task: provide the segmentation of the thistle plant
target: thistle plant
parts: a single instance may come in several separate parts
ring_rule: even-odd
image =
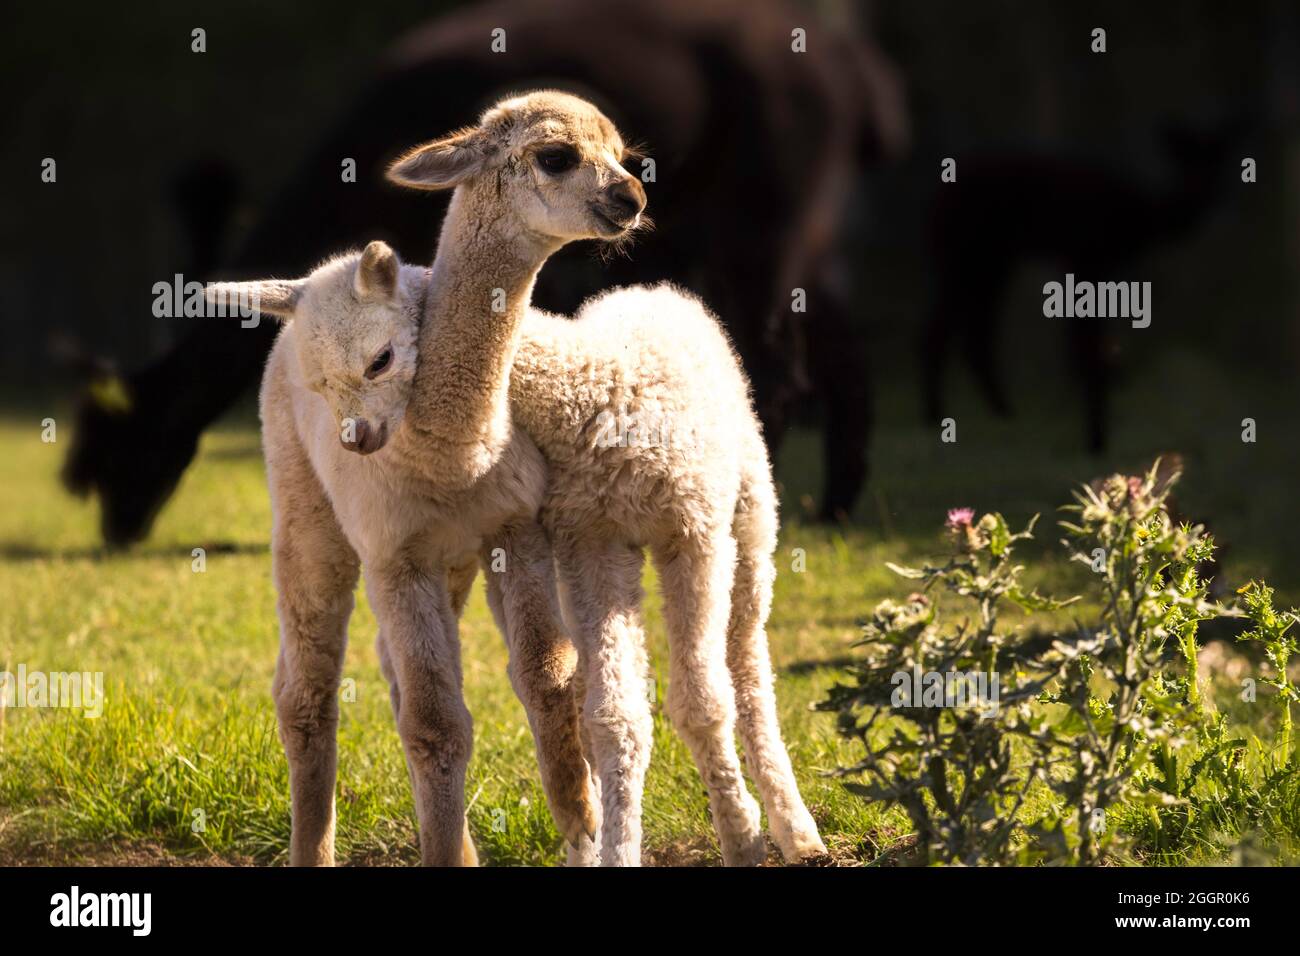
[[[1078,517],[1061,523],[1073,558],[1097,573],[1101,614],[1094,632],[1098,650],[1069,670],[1055,701],[1067,704],[1080,724],[1058,741],[1070,754],[1073,772],[1051,784],[1077,813],[1077,861],[1093,864],[1118,833],[1107,821],[1107,812],[1118,803],[1154,808],[1178,802],[1178,753],[1195,741],[1203,716],[1197,679],[1197,630],[1202,621],[1233,613],[1210,600],[1196,567],[1212,556],[1213,545],[1201,527],[1173,523],[1165,506],[1170,481],[1158,484],[1155,466],[1146,476],[1115,476],[1075,493],[1075,503],[1064,508]],[[1170,672],[1165,665],[1166,644],[1174,640],[1183,664],[1182,673]],[[1164,780],[1165,786],[1149,786],[1151,776]],[[1111,689],[1102,695],[1093,689],[1100,684]]]
[[[999,614],[1007,602],[1030,610],[1058,609],[1066,604],[1026,590],[1021,582],[1024,568],[1013,561],[1014,544],[1032,537],[1033,522],[1022,532],[1012,534],[1001,514],[985,514],[977,523],[970,508],[950,511],[947,526],[955,551],[945,564],[919,568],[889,567],[901,576],[919,582],[919,590],[902,602],[881,601],[863,628],[864,660],[851,669],[852,682],[836,686],[819,708],[838,712],[840,731],[863,742],[864,758],[838,774],[865,779],[847,784],[857,794],[903,807],[916,829],[919,848],[928,862],[968,864],[1016,862],[1026,841],[1022,811],[1032,780],[1045,778],[1049,761],[1040,747],[1022,748],[1017,741],[1039,735],[1044,720],[1033,704],[1057,672],[1044,658],[1046,648],[1018,628],[1006,628]],[[939,613],[943,592],[968,613],[950,622]]]
[[[1263,645],[1265,655],[1276,675],[1261,677],[1261,682],[1276,689],[1281,713],[1276,752],[1278,765],[1291,769],[1296,763],[1292,739],[1293,728],[1291,706],[1300,700],[1300,692],[1290,680],[1288,667],[1291,656],[1297,652],[1297,643],[1290,630],[1300,617],[1296,610],[1278,611],[1273,606],[1273,589],[1261,583],[1251,581],[1238,590],[1241,598],[1243,612],[1254,627],[1239,636],[1237,640],[1256,642]]]
[[[1001,515],[954,509],[946,522],[954,553],[943,564],[891,569],[920,587],[904,601],[882,600],[863,627],[862,658],[819,706],[838,714],[839,730],[862,744],[863,758],[838,772],[856,794],[900,806],[911,817],[924,859],[930,863],[985,864],[1044,861],[1088,865],[1125,852],[1138,841],[1155,852],[1187,837],[1194,823],[1240,831],[1265,814],[1290,814],[1300,777],[1293,750],[1291,707],[1300,697],[1286,670],[1297,649],[1292,630],[1300,614],[1274,609],[1272,588],[1252,582],[1241,589],[1239,605],[1212,601],[1202,572],[1215,548],[1204,527],[1172,520],[1166,498],[1177,475],[1162,476],[1155,466],[1145,476],[1114,476],[1077,491],[1063,527],[1069,557],[1090,569],[1088,597],[1096,618],[1061,630],[1058,617],[1045,631],[1005,625],[1002,613],[1010,604],[1032,615],[1061,610],[1077,599],[1056,600],[1026,589],[1012,550],[1032,537],[1033,524],[1013,535]],[[1275,673],[1261,681],[1275,690],[1281,711],[1272,764],[1262,776],[1248,774],[1244,758],[1251,741],[1235,734],[1202,694],[1197,671],[1200,625],[1208,620],[1244,617],[1251,628],[1238,639],[1260,643]],[[952,692],[973,682],[984,690],[973,697]]]

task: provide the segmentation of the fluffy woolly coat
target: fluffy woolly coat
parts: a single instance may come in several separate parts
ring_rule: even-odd
[[[548,483],[540,514],[555,551],[567,624],[581,650],[585,687],[583,710],[604,805],[602,861],[632,863],[639,861],[641,791],[652,740],[640,615],[642,551],[648,548],[661,582],[670,653],[667,710],[701,769],[726,864],[755,864],[765,857],[757,807],[744,784],[732,737],[738,723],[752,777],[766,806],[773,836],[786,859],[795,861],[826,852],[802,800],[780,735],[764,624],[771,606],[778,508],[766,450],[740,364],[716,319],[694,297],[668,285],[619,289],[587,302],[572,320],[534,312],[528,315],[508,386],[511,414],[547,458]]]

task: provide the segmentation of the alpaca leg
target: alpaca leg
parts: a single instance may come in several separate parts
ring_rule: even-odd
[[[563,575],[558,575],[556,581],[556,588],[562,623],[567,633],[575,636],[574,644],[577,652],[577,664],[573,677],[573,694],[578,713],[579,738],[582,754],[588,765],[598,814],[600,806],[600,776],[595,770],[596,763],[589,723],[586,718],[587,680],[588,660],[584,652],[584,642],[576,639],[579,629],[573,611],[573,597],[569,594]]]
[[[765,466],[755,480],[745,482],[733,524],[738,553],[727,636],[727,662],[735,692],[739,730],[744,746],[747,767],[762,797],[773,839],[789,863],[826,853],[814,822],[801,797],[779,727],[768,646],[764,628],[770,610],[775,569],[771,557],[776,545],[776,500],[770,477]]]
[[[917,343],[918,361],[920,372],[924,422],[927,427],[938,425],[946,410],[946,386],[947,358],[953,336],[949,311],[954,306],[947,297],[940,296],[928,309],[920,338]]]
[[[268,471],[275,510],[272,551],[281,633],[281,646],[272,688],[281,738],[289,765],[292,815],[291,865],[333,865],[337,760],[338,690],[359,567],[358,558],[342,534],[325,495],[304,456],[290,452],[271,460]]]
[[[576,651],[560,627],[551,551],[542,529],[532,522],[508,526],[485,541],[482,551],[490,607],[510,651],[509,670],[512,685],[527,714],[535,741],[540,773],[552,815],[570,847],[580,851],[570,859],[594,858],[598,823],[588,768],[580,743],[579,716],[573,685],[577,661]]]
[[[396,672],[383,627],[379,626],[376,641],[376,648],[381,672],[389,686],[390,696],[390,702],[396,724],[400,726],[401,702],[401,694]],[[404,755],[404,761],[408,770],[408,779],[413,794],[416,787],[416,780],[409,760]]]
[[[1068,359],[1082,391],[1086,447],[1089,453],[1096,455],[1105,451],[1107,440],[1108,410],[1108,393],[1111,382],[1111,364],[1107,353],[1108,342],[1101,323],[1088,319],[1075,319],[1070,322],[1067,339],[1069,351]],[[1104,270],[1092,274],[1112,274]]]
[[[589,776],[589,795],[597,820],[596,838],[592,841],[583,840],[576,846],[570,845],[567,852],[567,866],[595,866],[600,864],[600,819],[602,802],[599,775],[594,771],[597,765],[592,744],[589,726],[585,718],[584,705],[586,698],[586,661],[579,648],[577,663],[572,682],[574,700],[577,711],[579,740],[582,755],[587,764]],[[568,610],[571,602],[567,599],[563,583],[557,581],[557,593],[560,599],[561,617],[568,634],[577,634],[576,627]]]
[[[459,620],[468,601],[478,569],[478,560],[476,555],[468,554],[462,559],[452,564],[447,570],[448,586],[453,615]]]
[[[669,638],[670,668],[667,710],[681,736],[690,748],[708,791],[714,825],[720,841],[725,866],[757,865],[766,858],[758,807],[745,785],[735,744],[735,701],[726,662],[726,629],[736,547],[729,533],[714,541],[682,540],[655,552],[664,598],[664,615]]]
[[[472,745],[472,722],[463,701],[457,626],[442,569],[400,560],[372,569],[366,583],[384,636],[388,665],[398,689],[394,697],[398,728],[411,774],[420,829],[421,860],[424,865],[474,865],[476,858],[464,814],[464,781]]]
[[[390,651],[382,627],[377,636],[376,646],[381,672],[390,686],[390,700],[395,719],[400,723],[401,705],[401,693]],[[477,866],[477,855],[466,820],[463,835],[463,846],[464,866]],[[416,780],[413,767],[407,757],[408,778],[414,794],[416,790]],[[457,600],[453,593],[451,600],[454,606]],[[472,583],[472,575],[468,582]]]
[[[381,673],[389,685],[390,695],[390,701],[395,720],[400,720],[400,689],[391,656],[382,626],[378,630],[376,641],[376,649]]]
[[[471,554],[450,565],[447,571],[447,579],[450,603],[453,616],[458,623],[468,601],[477,572],[477,561],[475,556]],[[469,829],[467,817],[464,824],[462,842],[463,860],[464,866],[477,866],[478,862],[477,853]]]
[[[962,356],[972,373],[975,383],[997,417],[1011,418],[1013,411],[1002,377],[998,359],[1001,305],[1010,275],[1006,263],[977,270],[969,268],[963,270],[963,280],[956,288],[960,290],[960,300],[949,314],[950,322],[954,316],[959,316],[958,332]]]
[[[816,316],[816,330],[805,337],[811,374],[820,400],[824,421],[823,464],[823,488],[819,509],[819,520],[828,521],[846,521],[866,481],[872,422],[872,391],[871,366],[863,353],[851,344],[858,341],[846,302],[830,282],[822,281],[809,291],[810,316]]]
[[[963,341],[963,355],[970,368],[976,384],[995,415],[1000,418],[1012,417],[1013,409],[1000,373],[998,359],[997,318],[992,304],[985,304],[985,311],[976,306],[966,313],[970,324],[964,332]]]
[[[653,739],[653,723],[645,689],[646,662],[640,613],[642,553],[637,548],[606,542],[581,543],[556,541],[566,620],[579,648],[583,677],[582,714],[602,808],[600,861],[603,866],[634,866],[640,864],[642,798]]]

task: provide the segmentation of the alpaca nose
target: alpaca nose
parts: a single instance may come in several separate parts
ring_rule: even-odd
[[[646,205],[646,198],[644,190],[639,180],[632,178],[627,178],[609,188],[607,199],[610,205],[624,221],[633,219],[643,211]]]
[[[367,419],[353,419],[351,430],[346,427],[340,436],[341,443],[345,449],[364,455],[368,455],[382,448],[388,439],[386,422],[381,423],[377,429],[371,426]]]
[[[370,428],[367,420],[358,418],[346,423],[341,433],[340,438],[342,444],[345,449],[355,452],[361,452],[370,435]]]

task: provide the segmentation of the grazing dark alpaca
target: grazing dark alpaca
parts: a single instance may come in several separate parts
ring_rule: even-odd
[[[925,415],[933,423],[952,413],[944,394],[946,363],[953,346],[959,347],[983,396],[997,415],[1009,418],[1013,409],[998,372],[998,316],[1002,296],[1017,267],[1030,260],[1046,259],[1083,281],[1125,281],[1140,278],[1131,273],[1139,257],[1155,247],[1182,239],[1195,228],[1241,170],[1229,151],[1240,139],[1241,125],[1235,122],[1208,134],[1179,129],[1167,131],[1164,145],[1175,174],[1160,187],[1094,163],[1037,155],[959,161],[956,182],[939,186],[929,229],[936,290],[920,343]],[[1106,446],[1113,349],[1107,319],[1045,319],[1066,324],[1069,362],[1082,390],[1087,449],[1100,453]]]
[[[219,277],[304,274],[325,253],[383,238],[406,260],[419,261],[429,248],[437,212],[384,185],[380,173],[397,152],[443,129],[467,122],[506,91],[543,86],[566,89],[597,103],[621,127],[643,134],[656,165],[654,180],[645,184],[657,228],[625,257],[602,263],[577,250],[556,257],[535,292],[538,306],[568,313],[593,292],[616,284],[672,279],[698,293],[725,321],[753,383],[768,443],[779,444],[791,403],[810,382],[825,411],[825,492],[820,510],[828,518],[849,512],[865,478],[870,393],[865,350],[851,335],[844,299],[818,278],[835,249],[843,196],[863,166],[900,149],[907,132],[900,90],[891,68],[873,48],[815,24],[805,12],[753,0],[637,2],[572,0],[533,4],[510,0],[444,16],[411,33],[393,50],[381,74],[287,183]],[[192,329],[164,358],[124,379],[129,412],[84,399],[63,478],[70,489],[102,498],[102,530],[109,543],[124,544],[143,537],[194,455],[199,435],[257,379],[274,338],[275,322],[244,329],[236,323],[196,320]],[[507,29],[509,55],[493,54],[489,42],[495,27]],[[808,53],[791,52],[791,30],[809,30]],[[357,160],[357,183],[339,181],[343,157]],[[793,288],[805,288],[809,308],[800,315],[790,309]]]

